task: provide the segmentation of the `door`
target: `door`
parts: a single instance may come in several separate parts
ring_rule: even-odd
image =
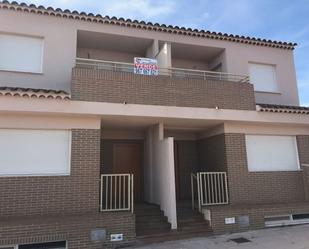
[[[119,143],[115,143],[113,146],[113,162],[112,173],[116,174],[129,173],[134,175],[134,201],[141,201],[141,183],[142,185],[141,176],[142,151],[142,147],[140,143],[128,143],[123,142]]]
[[[176,195],[177,201],[189,201],[191,198],[191,173],[196,171],[198,163],[198,159],[197,146],[196,141],[190,140],[179,140],[174,142],[174,150],[175,158],[174,156],[175,172],[175,179]]]

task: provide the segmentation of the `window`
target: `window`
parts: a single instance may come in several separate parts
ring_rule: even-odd
[[[276,80],[276,77],[275,66],[271,65],[261,64],[249,63],[249,70],[250,80],[253,85],[254,85],[254,89],[255,91],[274,92],[278,92],[278,88]]]
[[[249,171],[291,171],[299,169],[299,164],[297,147],[296,138],[295,136],[277,136],[255,135],[246,135],[246,147],[247,153],[248,167]]]
[[[20,249],[65,249],[66,247],[66,242],[64,241],[62,242],[52,242],[39,244],[35,244],[21,245],[17,248]]]
[[[68,175],[70,172],[70,156],[71,132],[67,130],[32,130],[10,129],[0,129],[0,175],[4,176],[15,175]]]
[[[0,34],[0,70],[16,71],[23,72],[42,73],[42,68],[43,46],[43,39],[41,38],[32,37],[15,35],[4,34]]]

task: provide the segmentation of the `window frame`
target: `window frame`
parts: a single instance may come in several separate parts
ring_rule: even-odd
[[[245,144],[247,164],[247,169],[249,173],[261,173],[280,172],[297,172],[302,171],[300,161],[298,148],[297,139],[296,135],[287,135],[269,134],[262,134],[252,133],[249,133],[245,134]],[[290,169],[271,170],[250,170],[249,166],[249,162],[247,146],[247,136],[258,136],[277,137],[292,137],[293,139],[293,144],[294,150],[296,154],[296,165],[297,167],[298,168],[289,170]]]
[[[281,92],[280,87],[278,83],[277,70],[277,66],[276,64],[266,63],[254,61],[248,61],[248,74],[250,79],[250,83],[252,84],[254,88],[254,92],[259,93],[277,94],[281,94]],[[273,67],[274,71],[274,82],[276,86],[276,90],[267,90],[263,89],[259,90],[260,89],[255,89],[256,87],[252,81],[251,83],[250,66],[252,65],[269,66]]]
[[[41,56],[40,60],[41,60],[40,70],[38,71],[20,70],[10,68],[0,67],[0,72],[6,72],[19,73],[32,74],[43,75],[44,73],[44,60],[45,42],[45,38],[44,36],[40,36],[25,34],[18,33],[0,32],[0,35],[14,36],[26,38],[30,38],[39,39],[42,41],[41,48]],[[0,248],[1,249],[1,246]]]
[[[1,128],[1,130],[31,130],[40,131],[38,130],[47,131],[67,131],[69,132],[68,137],[68,172],[66,173],[40,173],[34,174],[36,173],[18,174],[4,174],[0,173],[0,178],[7,177],[34,177],[39,176],[37,177],[46,176],[69,176],[71,175],[72,151],[72,130],[70,129],[38,129],[16,128]]]

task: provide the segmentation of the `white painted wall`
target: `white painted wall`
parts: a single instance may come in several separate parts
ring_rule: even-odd
[[[145,149],[144,154],[145,158],[144,169],[144,199],[145,201],[150,203],[154,202],[154,198],[153,193],[154,192],[153,187],[153,176],[152,178],[153,172],[153,129],[152,127],[147,130],[145,138]]]
[[[75,63],[76,49],[77,30],[84,30],[109,34],[125,35],[135,37],[157,40],[166,41],[167,54],[164,54],[162,49],[157,57],[160,66],[171,67],[170,47],[172,42],[182,43],[190,45],[216,47],[220,47],[226,50],[218,60],[223,59],[223,71],[235,74],[249,74],[249,62],[269,64],[276,65],[276,71],[279,89],[279,93],[272,93],[256,92],[256,102],[295,105],[299,103],[297,90],[293,51],[267,47],[258,46],[212,39],[204,39],[190,36],[178,35],[162,32],[156,32],[113,25],[86,22],[35,14],[6,10],[0,10],[0,32],[5,33],[26,34],[32,36],[44,37],[44,45],[43,74],[29,74],[12,72],[0,71],[0,86],[16,86],[40,88],[46,88],[70,90],[71,70]]]
[[[144,54],[132,53],[119,52],[115,51],[99,49],[81,48],[77,48],[77,57],[92,59],[110,61],[122,62],[129,63],[133,63],[134,61],[134,57],[142,57],[146,56]]]
[[[150,127],[147,133],[146,140],[146,148],[145,155],[146,159],[145,174],[145,200],[148,202],[158,204],[168,218],[168,220],[171,224],[172,229],[176,229],[177,227],[176,201],[175,184],[174,157],[174,142],[172,137],[164,138],[163,129],[163,124],[160,124],[153,127]]]
[[[170,68],[172,66],[171,57],[171,43],[165,42],[161,48],[159,52],[156,57],[158,64],[159,68]]]
[[[7,11],[1,10],[0,19],[0,32],[38,37],[42,37],[44,40],[43,53],[43,62],[42,73],[25,73],[9,71],[0,71],[0,86],[23,87],[41,88],[70,91],[71,77],[72,68],[74,67],[76,55],[76,46],[77,30],[71,27],[70,23],[61,18],[55,18],[48,16],[41,16],[13,11]]]
[[[158,40],[154,39],[156,40],[153,40],[152,44],[149,46],[146,52],[146,57],[149,58],[155,58],[156,56],[159,52],[159,44]]]

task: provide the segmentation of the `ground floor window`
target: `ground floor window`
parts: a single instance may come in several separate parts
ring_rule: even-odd
[[[20,245],[19,244],[18,249],[65,249],[66,247],[66,242],[64,241],[60,242],[53,242],[37,244]]]
[[[70,173],[71,131],[67,130],[46,130],[24,129],[0,129],[0,176],[47,175],[69,175]]]
[[[296,137],[294,136],[288,136],[266,135],[246,135],[246,146],[248,166],[248,170],[252,172],[261,171],[294,171],[299,170],[299,162],[297,146]]]

